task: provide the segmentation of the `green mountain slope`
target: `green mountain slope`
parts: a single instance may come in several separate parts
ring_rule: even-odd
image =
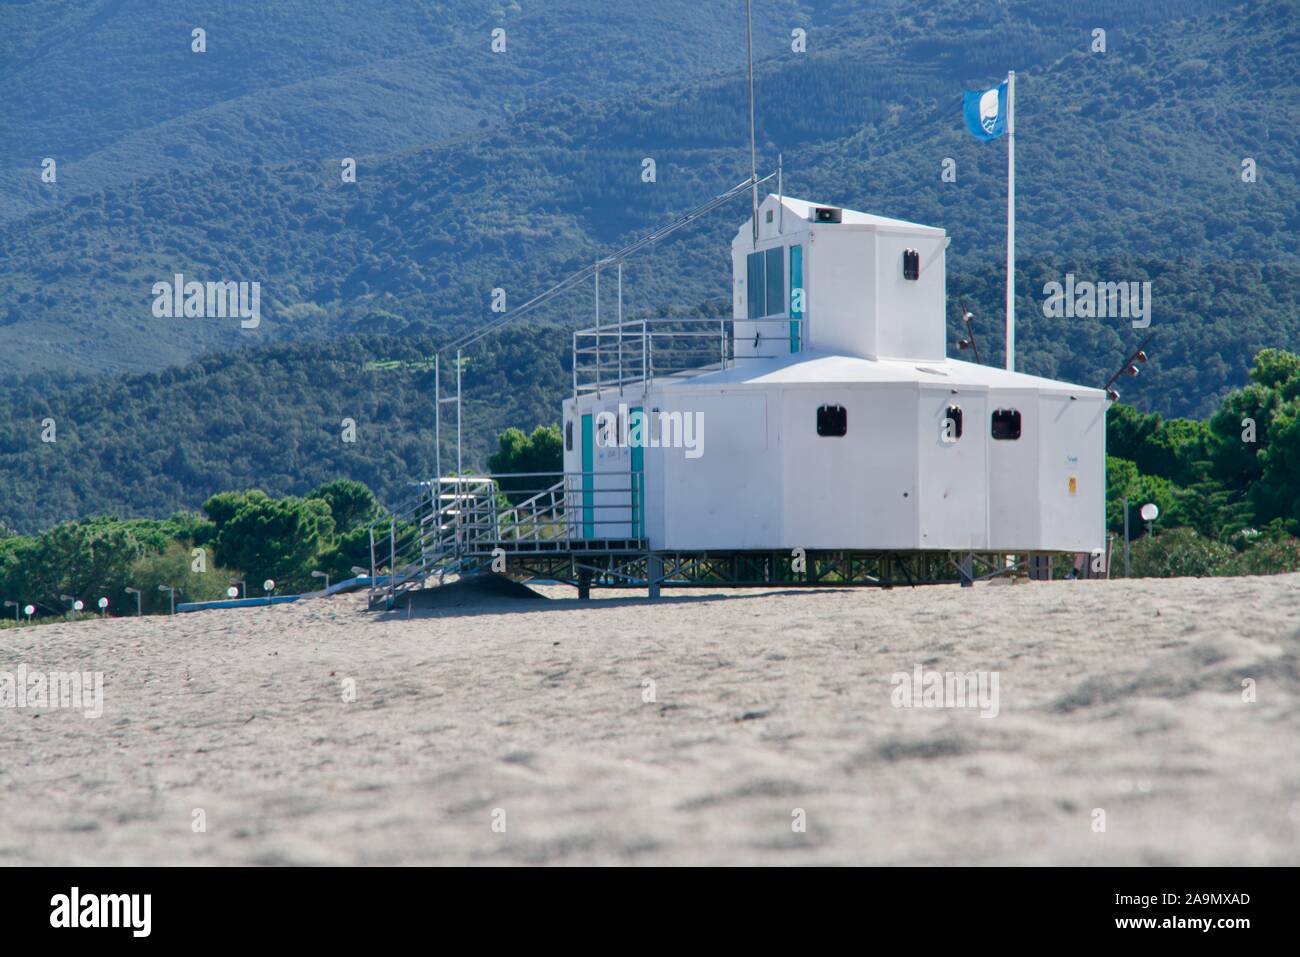
[[[365,160],[357,184],[340,184],[333,164],[230,161],[118,186],[0,227],[0,347],[12,372],[0,386],[0,519],[25,529],[91,511],[162,514],[223,489],[255,485],[280,495],[344,474],[367,481],[391,502],[433,469],[431,385],[424,365],[380,370],[368,360],[421,356],[462,329],[490,321],[490,290],[501,286],[515,305],[625,240],[744,178],[748,171],[741,74],[729,74],[591,100],[560,94],[494,128],[442,144]],[[949,298],[968,297],[987,359],[1000,362],[1005,158],[1002,143],[979,144],[960,128],[960,90],[996,79],[1000,63],[1018,66],[1018,299],[1021,369],[1100,385],[1141,334],[1118,320],[1044,319],[1042,285],[1071,271],[1081,278],[1153,281],[1155,349],[1140,380],[1124,384],[1126,401],[1170,415],[1208,413],[1231,387],[1241,385],[1258,348],[1300,346],[1300,259],[1296,253],[1300,113],[1293,68],[1300,46],[1290,4],[1272,0],[1189,18],[1210,5],[1154,3],[1134,11],[1115,4],[1077,14],[1069,3],[884,5],[870,27],[856,22],[852,3],[825,3],[809,29],[810,53],[772,55],[759,69],[760,152],[766,169],[784,152],[788,193],[944,226],[950,231]],[[566,327],[590,324],[591,287],[559,299],[531,327],[487,341],[469,355],[466,449],[477,466],[500,427],[554,421],[569,382]],[[731,237],[748,212],[741,201],[627,264],[625,302],[630,315],[727,308]],[[262,281],[263,326],[251,333],[226,320],[155,320],[149,309],[151,284],[179,270],[193,278]],[[1108,25],[1108,52],[1085,52],[1094,23]],[[338,441],[341,418],[358,422],[357,446]],[[59,443],[40,442],[42,418],[59,422]],[[1258,182],[1240,181],[1240,158],[1257,160]],[[641,182],[643,158],[657,160],[657,183]],[[943,158],[957,160],[957,182],[940,181]]]
[[[645,5],[623,0],[549,0],[544,4],[479,0],[287,0],[252,4],[235,0],[121,0],[76,4],[53,0],[11,0],[0,5],[0,83],[6,91],[5,123],[0,126],[0,220],[63,204],[70,198],[172,169],[203,170],[216,163],[293,162],[367,156],[439,141],[506,121],[513,115],[565,93],[584,99],[737,68],[741,26],[732,8],[670,0]],[[776,0],[760,4],[757,20],[773,49],[779,25],[808,16],[820,4]],[[59,162],[56,184],[40,181],[40,162],[48,156]],[[194,28],[206,30],[206,52],[191,50]],[[492,30],[505,29],[505,52],[491,51]]]
[[[498,129],[452,144],[364,161],[356,184],[342,184],[333,162],[285,165],[224,163],[202,171],[172,173],[74,200],[62,209],[25,218],[0,230],[0,346],[16,357],[16,367],[124,371],[155,368],[216,349],[349,331],[376,308],[437,328],[485,319],[491,289],[504,286],[516,302],[628,235],[644,230],[744,175],[742,82],[728,79],[587,103],[563,95]],[[1021,77],[1018,243],[1022,264],[1051,260],[1059,272],[1100,257],[1268,263],[1293,261],[1297,187],[1296,96],[1288,66],[1297,37],[1273,27],[1286,5],[1274,2],[1196,22],[1167,23],[1146,32],[1116,30],[1106,55],[1073,52]],[[766,64],[758,86],[766,168],[785,150],[789,192],[945,226],[954,237],[950,255],[955,271],[1000,261],[1005,183],[1002,145],[977,143],[958,125],[959,81],[938,52],[939,75],[901,70],[926,32],[901,25],[896,38],[863,48],[856,33],[828,33],[825,52],[784,55]],[[691,305],[726,294],[726,244],[736,220],[720,218],[663,251],[655,276],[630,277],[639,308]],[[149,311],[152,284],[180,272],[193,279],[260,281],[264,322],[251,336],[229,322],[156,320]],[[1258,183],[1239,182],[1239,156],[1253,156],[1261,170]],[[1057,26],[1076,51],[1086,42],[1087,31]],[[957,183],[939,181],[944,157],[958,162]],[[658,182],[640,181],[645,157],[658,162]]]

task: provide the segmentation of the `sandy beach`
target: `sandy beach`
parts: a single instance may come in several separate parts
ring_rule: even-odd
[[[580,604],[568,588],[541,588],[549,600],[493,599],[422,612],[373,614],[356,594],[260,608],[0,631],[0,670],[103,672],[103,716],[62,708],[0,707],[0,864],[657,864],[1300,864],[1300,575],[1263,578],[1068,582],[881,590],[674,592],[652,603],[642,593],[606,592]],[[894,674],[910,674],[922,671],[998,674],[997,715],[969,707],[896,707]]]

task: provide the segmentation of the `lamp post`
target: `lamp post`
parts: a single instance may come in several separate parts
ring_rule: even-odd
[[[1151,536],[1153,532],[1153,523],[1158,518],[1160,511],[1157,505],[1153,503],[1148,503],[1143,505],[1140,511],[1141,518],[1147,523],[1147,535]]]
[[[231,597],[236,597],[240,596],[242,592],[242,597],[247,598],[247,586],[245,580],[231,580],[231,584],[242,591],[236,591]]]
[[[107,611],[109,604],[107,597],[102,597],[97,601],[97,606],[100,611],[101,617],[106,617]]]
[[[84,608],[83,602],[73,596],[65,595],[60,595],[60,600],[67,601],[70,603],[70,613],[74,619],[76,615]]]
[[[1124,527],[1124,572],[1126,580],[1131,576],[1130,536],[1129,527],[1129,501],[1127,497],[1122,498],[1123,507]]]
[[[169,593],[170,599],[170,613],[173,617],[175,614],[175,590],[173,586],[161,584],[158,587],[159,591]]]
[[[35,611],[35,605],[29,604],[24,607],[23,612],[27,617],[29,626],[31,623],[31,618]]]
[[[267,599],[268,608],[272,603],[272,599],[276,584],[274,580],[268,578],[263,583],[263,589]]]
[[[316,570],[311,571],[311,577],[324,579],[325,583],[325,590],[328,591],[330,585],[329,576],[326,572]]]
[[[141,597],[141,593],[139,589],[128,586],[124,589],[127,593],[136,595],[137,609],[137,616],[142,615]]]

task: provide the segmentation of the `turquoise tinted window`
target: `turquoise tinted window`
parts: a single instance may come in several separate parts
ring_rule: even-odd
[[[765,256],[766,302],[766,310],[762,315],[779,315],[784,312],[785,294],[784,247],[777,247],[766,251]]]
[[[747,316],[751,319],[759,318],[765,315],[764,257],[762,253],[756,252],[747,255]]]
[[[795,244],[790,247],[790,295],[789,308],[790,324],[789,328],[790,338],[790,353],[800,352],[802,339],[802,321],[804,313],[803,306],[806,295],[803,291],[802,245]]]

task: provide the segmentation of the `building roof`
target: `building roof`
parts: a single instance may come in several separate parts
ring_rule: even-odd
[[[936,386],[1017,389],[1035,389],[1040,391],[1102,398],[1103,390],[949,358],[941,360],[872,359],[811,351],[776,358],[741,359],[731,368],[673,381],[661,380],[659,384],[667,388],[710,389],[728,385],[779,386],[815,385],[847,385],[861,383],[913,383]]]
[[[784,207],[786,217],[812,223],[814,209],[821,207],[841,208],[841,223],[845,225],[862,226],[884,229],[903,230],[941,236],[946,232],[941,228],[872,214],[837,206],[830,203],[817,203],[793,197],[769,194],[760,205],[760,212],[779,205]],[[741,224],[736,239],[752,236],[751,216]],[[825,228],[837,224],[820,224]]]

